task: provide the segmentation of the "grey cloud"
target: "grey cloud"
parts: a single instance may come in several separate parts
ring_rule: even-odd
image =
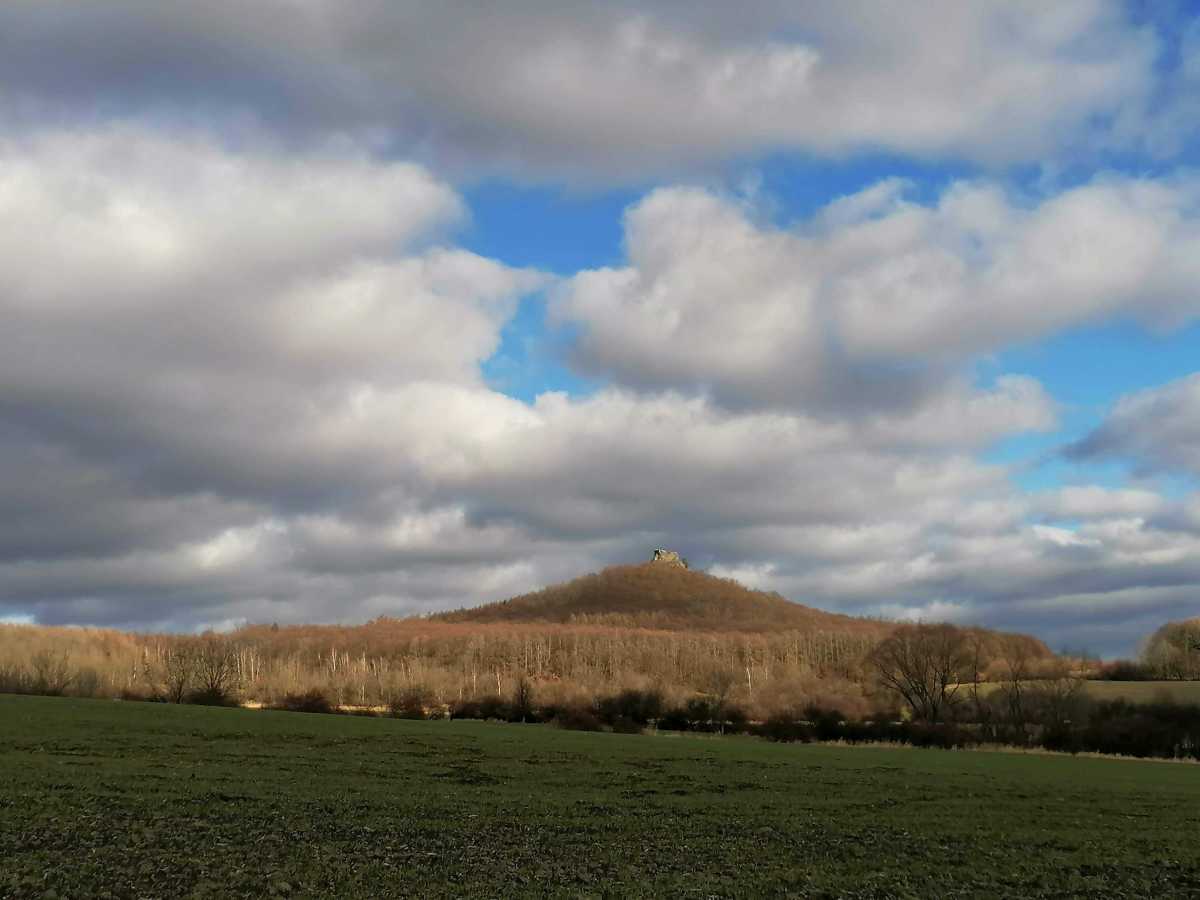
[[[542,282],[536,273],[517,271],[453,248],[420,246],[462,212],[455,193],[412,165],[368,163],[356,157],[281,160],[232,154],[206,143],[172,142],[151,134],[120,130],[80,138],[69,132],[0,147],[3,235],[0,239],[0,307],[7,323],[8,345],[0,360],[0,414],[52,443],[83,448],[146,485],[239,498],[292,494],[299,504],[330,491],[353,491],[339,473],[360,473],[367,482],[404,461],[384,462],[378,453],[388,440],[371,419],[374,410],[391,402],[398,387],[422,379],[477,385],[479,363],[493,353],[518,297]],[[32,232],[46,237],[32,246],[19,236]]]
[[[1124,396],[1103,423],[1083,439],[1066,449],[1066,456],[1078,460],[1123,459],[1132,462],[1136,469],[1145,474],[1169,472],[1200,476],[1200,373],[1162,386]]]
[[[82,6],[56,0],[14,0],[0,8],[0,83],[9,109],[32,118],[128,117],[192,124],[304,144],[346,135],[445,166],[508,170],[526,177],[637,177],[666,168],[788,148],[831,155],[881,147],[926,156],[960,156],[992,163],[1029,161],[1070,146],[1080,150],[1138,137],[1134,126],[1119,131],[1105,123],[1142,120],[1153,90],[1158,39],[1132,23],[1116,2],[934,4],[888,11],[868,2],[812,6],[761,1],[747,4],[509,3],[497,9],[462,2],[340,4],[325,0],[208,3],[200,7],[125,0]]]
[[[882,543],[872,549],[871,560],[827,562],[797,571],[770,567],[758,582],[793,596],[822,598],[825,604],[861,613],[901,616],[911,611],[914,615],[1028,630],[1058,645],[1086,646],[1105,655],[1133,653],[1138,640],[1166,619],[1188,613],[1189,601],[1194,608],[1194,587],[1200,571],[1195,562],[1197,547],[1195,535],[1173,534],[1126,524],[1133,542],[1115,538],[1090,546],[1055,546],[1028,530],[996,534],[984,542],[951,533],[936,536],[924,527],[907,543]]]
[[[1098,505],[1077,529],[1037,531],[1023,524],[1033,508],[1011,490],[1001,470],[958,456],[866,445],[854,431],[785,416],[733,414],[681,397],[599,396],[583,400],[545,400],[532,408],[477,387],[466,420],[418,415],[421,428],[392,429],[389,453],[412,459],[411,471],[391,470],[380,481],[391,503],[327,502],[320,513],[290,513],[282,503],[251,524],[221,523],[168,548],[129,547],[107,558],[75,557],[0,568],[0,597],[45,621],[168,622],[176,624],[243,617],[260,620],[340,620],[482,602],[617,561],[636,559],[659,542],[682,546],[695,561],[759,574],[757,583],[814,605],[863,613],[960,608],[967,620],[1004,623],[1009,612],[1036,623],[1036,606],[1087,593],[1099,596],[1196,582],[1200,536],[1151,528],[1123,516],[1124,510]],[[449,410],[460,388],[449,386],[437,390]],[[1122,614],[1140,621],[1147,609],[1131,601]],[[1101,618],[1083,603],[1075,611],[1084,623]]]
[[[974,457],[983,439],[1046,425],[1054,404],[1033,380],[1007,375],[982,391],[952,372],[916,402],[808,413],[794,405],[724,404],[696,386],[609,388],[584,398],[548,393],[527,404],[489,389],[480,373],[519,297],[548,281],[447,246],[447,228],[464,213],[455,193],[419,167],[332,153],[283,158],[129,127],[90,133],[52,132],[0,144],[0,308],[7,326],[0,340],[0,467],[0,615],[33,615],[38,621],[182,628],[233,621],[352,621],[497,599],[668,545],[805,602],[848,611],[955,615],[1002,623],[1009,608],[1034,622],[1037,604],[1068,604],[1081,595],[1149,598],[1095,618],[1143,622],[1166,588],[1197,580],[1198,530],[1183,527],[1191,504],[1129,495],[1030,501],[1009,485],[1007,470]],[[791,242],[811,240],[764,231],[702,196],[698,209],[725,214],[723,230],[693,216],[690,239],[740,237],[733,250],[782,265],[763,286],[741,278],[747,306],[785,293],[806,270],[792,266]],[[677,265],[679,241],[658,241],[657,226],[630,244],[637,265]],[[771,340],[767,317],[730,320],[725,344]],[[784,377],[802,378],[809,362],[780,355],[772,363]],[[843,206],[836,229],[881,226]],[[17,239],[30,231],[46,236],[43,245]],[[848,250],[839,257],[848,271],[860,257]]]
[[[1008,609],[1075,595],[1148,592],[1196,582],[1197,536],[1152,526],[1128,515],[1130,506],[1147,506],[1141,494],[1085,502],[1071,497],[1071,513],[1084,521],[1074,530],[1025,524],[1039,507],[1015,494],[999,471],[964,458],[926,457],[868,446],[850,429],[831,429],[791,418],[734,414],[674,398],[600,396],[584,401],[541,404],[538,423],[489,438],[489,463],[475,472],[431,470],[425,476],[482,516],[461,519],[466,529],[454,545],[503,535],[535,559],[545,559],[551,535],[568,541],[583,554],[610,535],[623,535],[616,547],[634,557],[658,540],[682,541],[692,558],[816,605],[866,613],[928,608],[933,597],[962,606],[969,620],[1002,623]],[[1109,641],[1103,650],[1129,649],[1130,634],[1122,645]],[[349,548],[371,539],[364,535],[343,542]],[[1075,613],[1087,621],[1093,612],[1081,604]],[[1133,603],[1121,615],[1146,614]]]
[[[411,164],[368,162],[353,154],[273,159],[258,153],[236,154],[202,140],[175,140],[123,127],[92,133],[52,132],[0,144],[0,306],[6,325],[0,365],[0,462],[5,472],[0,507],[9,512],[0,531],[0,595],[6,607],[36,614],[42,621],[187,622],[233,602],[244,612],[283,602],[293,615],[318,614],[320,591],[298,592],[285,570],[294,551],[284,537],[287,517],[333,508],[376,509],[384,486],[397,504],[409,502],[404,474],[412,468],[387,426],[421,428],[404,417],[405,390],[425,379],[447,390],[480,384],[479,363],[493,352],[518,297],[543,279],[452,248],[429,246],[463,210],[454,192]],[[289,607],[287,598],[306,596],[314,605]],[[242,544],[246,557],[223,555]]]
[[[126,552],[130,547],[161,549],[199,538],[232,524],[250,524],[262,515],[262,509],[244,500],[222,500],[214,496],[176,491],[157,493],[149,485],[75,453],[68,445],[49,443],[31,434],[0,427],[0,531],[0,560],[12,563],[68,557],[98,558]]]
[[[1150,490],[1135,488],[1107,488],[1096,485],[1069,485],[1037,496],[1032,505],[1049,521],[1100,518],[1143,517],[1152,518],[1170,507],[1162,495]]]

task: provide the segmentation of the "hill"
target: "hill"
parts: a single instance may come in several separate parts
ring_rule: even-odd
[[[651,562],[615,566],[531,593],[490,604],[430,616],[431,620],[455,623],[496,624],[501,623],[599,625],[680,631],[773,632],[783,630],[851,632],[881,636],[893,627],[887,623],[831,613],[789,601],[778,594],[752,590],[734,581],[669,564]]]
[[[720,636],[722,642],[750,639],[769,640],[802,633],[810,640],[831,640],[845,652],[857,652],[892,633],[897,622],[839,614],[793,602],[776,593],[750,589],[736,581],[669,564],[648,562],[611,567],[530,593],[489,604],[432,615],[421,621],[476,630],[505,626],[522,629],[544,628],[577,629],[588,627]],[[1050,659],[1054,655],[1045,643],[1033,636],[969,626],[964,632],[977,636],[986,663],[1018,649],[1030,659]]]
[[[358,625],[247,625],[227,635],[132,635],[0,624],[0,691],[131,697],[180,697],[182,689],[217,681],[213,694],[234,693],[241,699],[269,703],[314,690],[334,705],[387,706],[405,698],[425,709],[503,699],[532,687],[540,704],[580,707],[623,687],[653,686],[677,703],[718,690],[756,719],[815,702],[849,715],[866,714],[879,701],[866,656],[898,623],[835,614],[803,605],[723,579],[664,563],[617,566],[497,603],[428,616],[378,619]],[[1034,637],[970,628],[960,634],[978,639],[976,659],[985,672],[1009,657],[1036,659],[1052,656],[1044,644]]]

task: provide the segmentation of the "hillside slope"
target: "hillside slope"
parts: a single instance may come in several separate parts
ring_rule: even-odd
[[[891,624],[832,613],[794,603],[776,594],[752,590],[732,580],[661,563],[615,566],[528,594],[487,605],[435,615],[434,620],[459,623],[531,623],[600,624],[661,629],[763,632],[780,630],[833,631],[882,634],[891,629]]]

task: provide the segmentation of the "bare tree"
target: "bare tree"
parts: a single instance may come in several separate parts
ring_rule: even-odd
[[[718,668],[711,671],[705,681],[706,692],[710,700],[711,717],[722,735],[725,730],[727,708],[729,695],[737,680],[733,672],[723,668]]]
[[[984,638],[978,631],[971,631],[967,639],[970,662],[970,693],[973,720],[979,727],[986,738],[994,738],[996,729],[994,718],[994,705],[988,692],[984,687],[986,683],[985,671],[987,667],[987,656]]]
[[[178,638],[167,644],[156,647],[154,654],[147,653],[144,665],[144,674],[153,692],[173,703],[181,703],[194,686],[197,660],[194,647],[188,639]]]
[[[1085,680],[1074,672],[1065,660],[1059,660],[1044,668],[1040,677],[1029,694],[1030,703],[1036,710],[1037,718],[1041,725],[1050,728],[1061,728],[1069,724],[1079,716],[1085,704]]]
[[[62,696],[75,680],[75,671],[71,668],[69,653],[65,651],[57,652],[49,650],[42,650],[33,655],[30,662],[33,673],[32,686],[34,693],[51,696]]]
[[[1013,734],[1019,734],[1024,741],[1030,716],[1028,708],[1028,694],[1034,675],[1033,667],[1034,661],[1029,649],[1023,642],[1014,642],[1009,646],[1003,661],[1004,667],[999,689],[1005,723]]]
[[[238,656],[237,649],[229,638],[209,632],[196,639],[194,645],[197,692],[210,702],[224,700],[230,697],[238,686]]]
[[[517,679],[514,689],[512,705],[514,716],[519,716],[521,722],[527,722],[533,715],[533,689],[528,679],[523,675]]]
[[[963,634],[959,629],[947,624],[901,625],[873,650],[869,659],[881,683],[901,696],[911,709],[914,719],[929,722],[940,722],[949,717],[959,700],[958,691],[964,678],[969,677],[972,655]]]

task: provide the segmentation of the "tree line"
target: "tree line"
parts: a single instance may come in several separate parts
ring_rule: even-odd
[[[770,633],[673,632],[588,624],[520,623],[476,624],[417,620],[383,620],[355,627],[247,627],[229,634],[133,635],[104,630],[0,626],[0,691],[218,704],[243,703],[312,712],[348,711],[419,718],[491,718],[585,728],[750,731],[779,740],[883,740],[951,746],[981,743],[1171,756],[1195,756],[1200,737],[1191,707],[1168,703],[1095,702],[1085,693],[1084,679],[1101,671],[1048,652],[1042,643],[1028,637],[942,624],[896,624],[885,633],[801,631]],[[1166,625],[1148,641],[1140,666],[1158,665],[1176,677],[1186,677],[1196,650],[1195,622]]]
[[[1189,681],[1200,680],[1200,617],[1186,620],[1166,623],[1158,629],[1146,640],[1139,659],[1133,660],[1125,659],[1113,661],[1100,668],[1099,676],[1113,680],[1128,681],[1168,680]]]

